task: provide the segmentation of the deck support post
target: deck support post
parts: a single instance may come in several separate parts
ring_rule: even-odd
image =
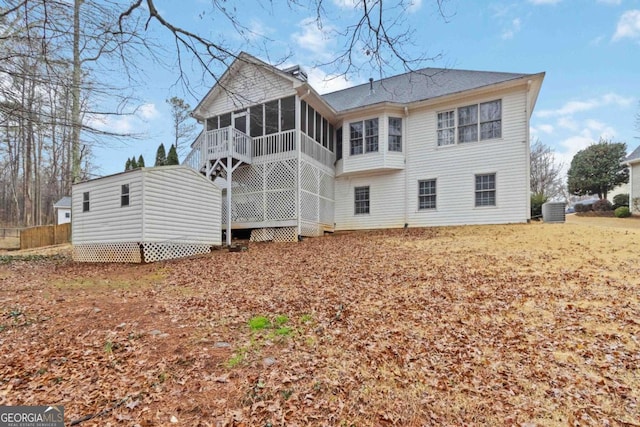
[[[232,165],[232,160],[231,155],[227,156],[226,170],[227,196],[227,223],[226,242],[227,246],[231,247],[231,214],[232,204],[231,200],[232,194],[232,174],[233,170]]]

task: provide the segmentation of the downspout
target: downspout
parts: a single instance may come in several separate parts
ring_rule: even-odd
[[[532,84],[532,80],[527,80],[527,86],[525,112],[526,117],[525,142],[526,163],[525,167],[526,173],[525,181],[526,185],[525,189],[526,199],[526,208],[525,217],[528,223],[531,219],[531,196],[530,191],[531,187],[530,182],[531,167],[530,160],[530,89]]]
[[[409,110],[406,105],[404,108],[404,114],[405,118],[402,131],[405,136],[403,143],[404,164],[405,166],[404,171],[404,176],[405,180],[404,185],[404,226],[407,227],[408,225],[408,176],[407,165],[408,141],[408,130]]]

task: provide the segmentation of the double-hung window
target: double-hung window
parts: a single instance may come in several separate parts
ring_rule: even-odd
[[[84,212],[88,212],[90,209],[90,193],[88,192],[83,192],[83,200],[82,211]]]
[[[418,189],[419,193],[418,198],[419,208],[420,210],[429,209],[436,209],[436,179],[431,179],[429,180],[422,180],[418,181]]]
[[[494,174],[475,175],[475,207],[496,206],[496,175]]]
[[[388,151],[401,152],[402,150],[402,119],[390,117],[389,119],[388,140]]]
[[[379,143],[379,127],[378,118],[350,123],[350,155],[355,155],[372,152],[377,152]]]
[[[130,197],[129,196],[129,184],[125,184],[121,185],[121,207],[128,206],[129,206]]]
[[[502,104],[500,99],[487,102],[460,107],[455,110],[444,111],[437,114],[437,142],[438,146],[452,145],[498,138],[502,138]]]
[[[369,186],[363,186],[361,187],[355,187],[354,200],[354,211],[355,215],[368,214],[370,213],[370,190]]]

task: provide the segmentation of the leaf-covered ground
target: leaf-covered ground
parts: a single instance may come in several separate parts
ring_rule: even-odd
[[[247,252],[232,253],[221,250],[204,257],[145,265],[76,264],[63,257],[25,257],[0,264],[0,405],[32,404],[64,404],[66,425],[97,426],[309,426],[460,425],[475,426],[639,426],[640,418],[640,229],[603,227],[567,223],[418,229],[346,233],[289,244],[250,244]]]

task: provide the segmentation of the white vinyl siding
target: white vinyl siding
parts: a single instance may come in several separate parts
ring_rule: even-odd
[[[500,138],[502,137],[502,100],[499,99],[490,101],[461,106],[454,110],[441,111],[437,113],[437,145],[442,146],[481,141]]]
[[[640,163],[636,163],[630,166],[630,189],[629,206],[631,211],[635,213],[640,213],[640,211],[634,209],[634,198],[640,198]]]
[[[154,168],[142,168],[73,185],[72,193],[72,209],[81,212],[83,203],[83,193],[90,192],[90,211],[75,215],[72,224],[72,240],[74,244],[93,243],[146,242],[206,243],[212,244],[221,244],[221,223],[220,218],[221,196],[219,188],[192,169],[182,166],[165,166]],[[122,185],[129,185],[129,207],[121,210]]]
[[[295,90],[291,82],[285,78],[274,73],[262,67],[258,67],[252,64],[242,64],[234,79],[224,85],[224,89],[219,92],[215,98],[207,101],[206,116],[214,116],[229,112],[289,96],[295,95]]]
[[[413,109],[409,117],[405,148],[406,155],[407,191],[409,203],[407,221],[410,227],[437,225],[508,223],[526,222],[529,217],[528,200],[529,195],[528,180],[527,134],[528,120],[526,116],[526,89],[501,94],[501,138],[489,139],[476,144],[456,144],[442,148],[439,144],[438,128],[443,119],[440,114],[445,111],[457,111],[461,107],[482,104],[497,99],[495,95],[488,99],[462,99],[459,103],[432,109]],[[475,208],[475,175],[495,174],[495,206],[489,209]],[[437,209],[426,214],[420,208],[418,199],[415,195],[419,194],[418,181],[437,176]],[[430,175],[425,178],[425,170]]]

